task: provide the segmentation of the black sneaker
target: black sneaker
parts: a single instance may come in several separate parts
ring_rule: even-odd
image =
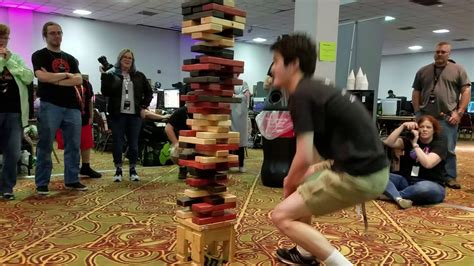
[[[131,181],[140,181],[140,179],[137,173],[135,168],[130,168],[129,173],[129,177]]]
[[[121,182],[122,180],[122,176],[123,176],[122,172],[122,168],[118,167],[117,166],[116,171],[113,177],[113,182]]]
[[[452,178],[448,179],[445,183],[447,187],[454,189],[461,189],[461,185],[458,183],[456,179]]]
[[[77,183],[65,184],[65,186],[66,188],[78,191],[84,191],[88,190],[88,187],[84,185],[79,182],[75,182]]]
[[[102,174],[96,171],[89,167],[81,167],[80,171],[80,175],[82,175],[87,176],[91,178],[101,178],[102,176]]]
[[[179,170],[178,178],[181,179],[186,179],[187,175],[187,168],[185,167],[180,167]]]
[[[313,257],[305,257],[301,255],[296,246],[290,249],[281,248],[277,249],[276,253],[277,257],[281,262],[292,265],[319,265],[319,262]]]
[[[49,193],[49,191],[48,186],[38,186],[36,189],[38,194],[41,195],[48,195]]]
[[[14,200],[15,198],[14,194],[12,193],[4,193],[3,195],[3,199],[8,200]]]

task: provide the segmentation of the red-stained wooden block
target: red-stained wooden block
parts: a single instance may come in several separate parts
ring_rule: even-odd
[[[238,79],[232,78],[234,79],[226,79],[221,81],[220,84],[227,85],[241,85],[243,84],[243,80],[239,79]]]
[[[215,211],[208,213],[206,213],[192,212],[194,217],[198,217],[202,218],[209,217],[217,217],[224,216],[225,214],[225,210],[221,210],[219,211]]]
[[[227,213],[223,215],[225,216],[213,217],[193,217],[192,219],[193,223],[201,225],[206,224],[211,224],[225,221],[234,220],[236,217],[237,219],[237,214],[233,213],[229,213],[225,212]]]
[[[216,165],[215,163],[211,163],[207,164],[197,162],[193,160],[179,160],[179,165],[182,166],[191,167],[199,169],[206,170],[216,169]]]
[[[181,95],[180,98],[181,101],[191,101],[189,102],[197,101],[198,99],[198,95]]]
[[[230,85],[214,84],[193,83],[191,83],[191,84],[191,89],[196,90],[229,90],[233,91],[234,90],[234,86]]]
[[[210,185],[215,184],[215,182],[213,178],[211,179],[193,178],[187,178],[186,180],[186,184],[192,187],[196,187],[200,188],[201,187],[205,187]]]
[[[239,74],[244,72],[244,68],[243,67],[227,66],[223,66],[225,67],[221,69],[221,72],[226,73],[234,73]]]
[[[211,3],[202,6],[202,10],[205,11],[214,10],[223,12],[226,14],[243,17],[246,17],[246,12],[240,9],[233,7],[221,5],[213,3]]]
[[[243,67],[244,65],[244,61],[233,60],[216,57],[210,56],[203,56],[199,58],[201,64],[202,63],[210,63],[224,65],[240,67]]]
[[[217,64],[193,64],[191,65],[183,65],[182,67],[182,71],[186,71],[188,72],[192,71],[207,70],[211,70],[218,71],[222,69],[222,66]]]
[[[213,108],[230,108],[230,104],[225,103],[213,102],[193,102],[187,104],[188,108],[191,107],[196,107]]]
[[[230,108],[212,108],[194,107],[188,107],[188,113],[192,113],[209,114],[231,114],[231,112]]]
[[[179,133],[180,136],[191,137],[195,137],[197,132],[198,131],[190,130],[180,130]]]
[[[213,205],[203,202],[205,203],[198,203],[194,204],[191,206],[192,210],[201,213],[208,213],[214,211],[224,210],[234,208],[236,207],[236,202],[231,202],[217,205]]]
[[[205,151],[211,151],[213,152],[221,150],[237,150],[239,149],[239,145],[237,144],[222,144],[208,145],[196,144],[195,149],[196,152]]]
[[[215,96],[223,96],[232,97],[234,93],[233,90],[223,90],[217,91],[219,90],[214,91],[208,90],[194,90],[194,94],[200,96],[198,95]]]

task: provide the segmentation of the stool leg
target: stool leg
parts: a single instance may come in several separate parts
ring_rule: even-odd
[[[185,233],[186,229],[185,228],[181,226],[177,226],[177,244],[176,248],[177,252],[177,257],[179,262],[184,262],[188,261],[189,252],[188,249],[188,242],[185,238]]]
[[[235,231],[233,227],[230,227],[229,230],[230,230],[229,235],[229,240],[227,241],[223,241],[223,259],[227,261],[228,263],[232,263],[233,261],[234,256],[235,252]]]
[[[193,238],[191,251],[191,255],[193,262],[198,264],[199,265],[203,265],[204,261],[204,253],[205,243],[204,238],[201,234],[195,233],[193,233]]]

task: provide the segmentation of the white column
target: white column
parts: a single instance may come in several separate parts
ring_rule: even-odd
[[[337,42],[339,18],[339,10],[340,0],[295,0],[295,11],[294,32],[305,32],[310,35],[317,45],[318,53],[318,59],[316,65],[315,77],[323,80],[327,79],[331,80],[331,84],[335,84],[336,68],[336,62],[319,61],[319,42]]]

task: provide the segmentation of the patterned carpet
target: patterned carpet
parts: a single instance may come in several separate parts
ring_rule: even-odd
[[[142,168],[138,171],[143,181],[131,183],[127,180],[119,184],[111,182],[112,170],[111,154],[93,153],[93,164],[96,169],[107,169],[99,180],[83,179],[90,189],[86,192],[71,192],[63,189],[62,176],[53,177],[50,188],[53,192],[47,198],[34,195],[34,181],[30,178],[19,178],[16,190],[17,200],[9,202],[0,201],[0,264],[103,265],[135,264],[142,265],[165,265],[175,262],[175,225],[173,219],[176,195],[185,189],[185,184],[177,179],[177,168],[173,166]],[[449,190],[446,202],[441,205],[400,210],[389,202],[375,201],[367,203],[369,230],[365,234],[363,223],[354,208],[314,219],[314,226],[323,232],[337,248],[356,265],[405,265],[409,264],[424,265],[474,265],[474,181],[473,177],[474,153],[474,142],[461,142],[458,146],[459,178],[463,186],[462,190]],[[249,157],[246,163],[247,174],[231,174],[229,183],[230,191],[238,197],[237,249],[235,265],[278,265],[272,253],[277,246],[291,246],[291,242],[279,234],[269,219],[270,211],[281,200],[282,190],[263,187],[258,175],[262,160],[262,150],[249,150]],[[54,173],[62,173],[62,165],[54,163]],[[62,161],[62,152],[58,154]]]

